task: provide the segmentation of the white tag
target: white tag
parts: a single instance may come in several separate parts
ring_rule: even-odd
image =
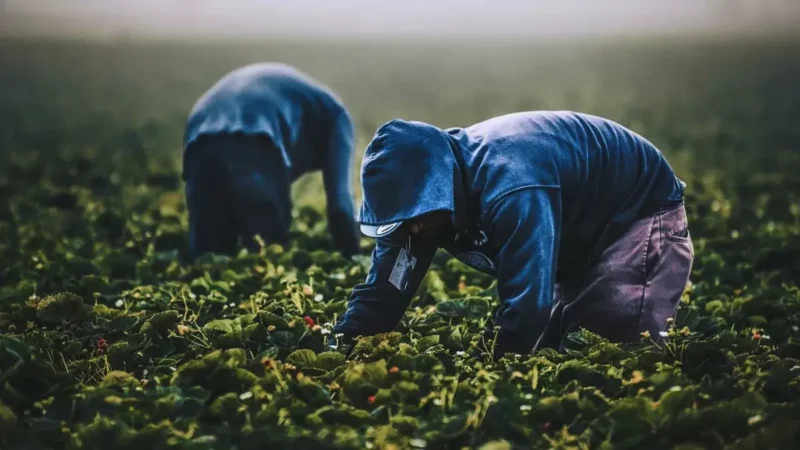
[[[412,255],[409,261],[409,254],[405,248],[401,248],[389,278],[389,282],[403,293],[405,291],[408,283],[408,279],[412,270],[414,269],[417,260]]]

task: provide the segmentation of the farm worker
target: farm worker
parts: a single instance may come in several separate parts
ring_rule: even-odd
[[[397,326],[439,247],[471,267],[496,276],[500,305],[495,317],[497,334],[495,358],[507,352],[526,353],[539,348],[564,349],[567,334],[583,327],[615,342],[633,341],[646,331],[657,340],[675,311],[688,280],[694,252],[683,202],[685,183],[678,179],[660,151],[643,137],[610,120],[577,112],[520,112],[498,117],[464,128],[443,129],[416,121],[393,120],[380,127],[366,150],[361,169],[363,199],[359,219],[362,233],[377,239],[367,280],[353,289],[347,310],[333,330],[344,339],[390,331]],[[559,274],[559,295],[553,295]]]
[[[184,137],[183,170],[189,214],[189,245],[192,258],[206,252],[234,254],[240,237],[245,247],[256,251],[258,243],[252,238],[257,234],[268,243],[287,244],[291,217],[290,186],[300,175],[321,169],[326,193],[328,225],[335,247],[348,257],[358,251],[359,241],[350,183],[354,142],[354,129],[351,117],[340,99],[328,88],[293,67],[274,63],[260,63],[239,68],[225,75],[196,102],[188,118]]]

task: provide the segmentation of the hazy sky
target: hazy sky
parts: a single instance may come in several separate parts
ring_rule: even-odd
[[[757,33],[764,31],[787,30],[800,25],[800,0],[459,0],[90,0],[0,0],[0,34],[77,34],[93,36],[112,36],[123,34],[134,36],[227,36],[231,37],[264,36],[415,36],[419,37],[474,35],[516,36],[520,35],[543,36],[613,34],[645,34],[693,31]]]

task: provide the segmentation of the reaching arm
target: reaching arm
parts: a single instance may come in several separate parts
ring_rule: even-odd
[[[322,169],[327,202],[327,214],[329,227],[334,245],[344,256],[350,256],[359,252],[359,234],[354,213],[353,195],[351,186],[352,162],[354,147],[354,129],[350,116],[346,110],[342,109],[332,125]]]
[[[402,251],[408,247],[408,236],[402,229],[384,238],[379,239],[372,254],[372,266],[365,282],[356,286],[352,292],[347,311],[335,326],[334,332],[351,336],[368,335],[391,331],[397,326],[426,273],[438,247],[430,241],[415,237],[411,239],[411,256],[416,259],[414,267],[410,269],[404,283],[398,283],[399,279],[397,271],[393,276],[396,263]],[[401,284],[403,289],[398,288],[396,284]]]
[[[530,352],[546,325],[553,305],[553,293],[560,235],[560,224],[561,211],[560,190],[553,188],[530,188],[514,192],[500,199],[490,210],[488,216],[491,233],[490,239],[496,243],[497,255],[498,293],[502,303],[494,321],[500,328],[496,346],[498,355],[506,352],[523,353]]]

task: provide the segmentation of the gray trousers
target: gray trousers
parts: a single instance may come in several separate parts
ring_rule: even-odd
[[[679,204],[624,226],[608,227],[600,241],[605,243],[591,260],[588,269],[573,273],[556,286],[554,306],[548,323],[534,349],[553,348],[564,351],[567,334],[583,328],[596,333],[614,342],[633,342],[646,330],[657,343],[664,342],[658,333],[666,328],[668,319],[674,317],[682,294],[688,281],[694,254],[693,244],[689,235],[685,207]]]

